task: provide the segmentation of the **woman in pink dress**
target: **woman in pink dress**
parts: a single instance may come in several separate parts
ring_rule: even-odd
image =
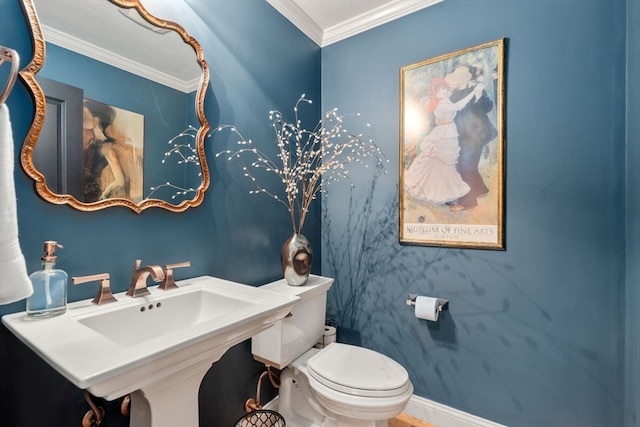
[[[461,109],[482,89],[482,85],[478,85],[471,93],[456,103],[450,101],[451,90],[444,78],[439,77],[434,79],[431,85],[432,98],[427,110],[435,116],[435,126],[420,144],[420,153],[409,167],[404,176],[404,187],[410,197],[415,200],[433,204],[443,204],[454,201],[463,196],[471,189],[463,180],[456,169],[459,153],[458,133],[454,118],[457,112]]]

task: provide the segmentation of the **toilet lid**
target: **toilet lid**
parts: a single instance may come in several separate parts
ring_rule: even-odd
[[[354,395],[379,397],[394,396],[401,394],[411,387],[407,371],[399,364],[389,357],[369,349],[338,343],[333,343],[310,358],[307,363],[307,370],[312,377],[325,386],[337,391]]]

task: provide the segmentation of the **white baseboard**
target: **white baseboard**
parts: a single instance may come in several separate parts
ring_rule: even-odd
[[[413,395],[408,403],[404,413],[438,427],[507,427],[502,425],[450,407],[415,395]],[[263,408],[277,411],[278,403],[278,395],[275,398],[263,406]]]
[[[410,400],[404,412],[408,415],[439,427],[507,427],[505,426],[473,415],[427,399],[414,395]]]

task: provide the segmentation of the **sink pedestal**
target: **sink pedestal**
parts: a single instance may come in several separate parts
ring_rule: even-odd
[[[223,355],[223,351],[216,360],[193,365],[182,371],[177,372],[130,394],[131,398],[130,421],[130,427],[199,427],[199,415],[198,400],[199,390],[202,380],[213,363],[217,361]]]
[[[248,330],[244,330],[224,344],[206,340],[156,360],[134,368],[108,381],[104,381],[87,389],[94,395],[111,401],[129,394],[131,398],[130,417],[130,427],[199,427],[199,410],[198,399],[201,382],[213,363],[217,362],[231,346],[235,345],[253,335]]]

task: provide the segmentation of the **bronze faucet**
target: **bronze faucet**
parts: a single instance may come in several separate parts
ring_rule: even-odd
[[[187,267],[191,267],[190,261],[186,261],[184,262],[172,264],[165,265],[165,276],[158,288],[164,290],[177,289],[178,287],[175,282],[173,275],[173,269],[178,268]]]
[[[160,266],[152,265],[141,267],[141,260],[136,260],[135,268],[132,273],[132,277],[131,284],[126,294],[127,295],[133,297],[138,297],[151,294],[147,287],[147,279],[150,275],[154,281],[158,282],[163,280],[165,276],[163,270]]]
[[[113,295],[110,288],[110,277],[109,273],[104,273],[88,276],[72,277],[72,281],[74,285],[100,280],[101,284],[96,296],[91,302],[97,305],[101,305],[117,301]]]

